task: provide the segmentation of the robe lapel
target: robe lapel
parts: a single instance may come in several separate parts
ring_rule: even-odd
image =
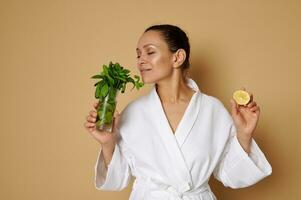
[[[161,102],[156,90],[156,86],[154,85],[150,93],[151,96],[150,101],[150,105],[154,105],[151,108],[153,115],[157,117],[157,121],[156,126],[157,131],[155,131],[159,136],[162,140],[165,146],[166,146],[166,150],[173,163],[170,164],[173,166],[178,166],[175,168],[176,185],[181,184],[180,187],[183,186],[183,183],[190,184],[192,183],[191,175],[188,167],[187,166],[181,150],[181,147],[189,134],[191,129],[193,125],[196,120],[198,113],[200,109],[200,101],[201,95],[198,87],[196,83],[191,79],[187,79],[187,83],[189,87],[196,91],[196,92],[192,97],[174,135],[173,133],[166,116]]]
[[[195,91],[184,113],[183,117],[182,117],[174,134],[173,135],[172,129],[170,126],[159,97],[156,91],[156,87],[154,85],[151,91],[151,95],[152,95],[159,113],[160,113],[161,122],[165,128],[166,132],[170,134],[175,136],[178,143],[180,148],[181,148],[187,137],[197,118],[200,109],[201,103],[201,93],[197,85],[194,80],[193,80],[189,78],[187,80],[187,85]]]
[[[201,96],[198,90],[193,96],[179,124],[175,133],[175,136],[179,145],[180,149],[181,148],[189,134],[197,118],[200,108],[201,101],[200,100]]]

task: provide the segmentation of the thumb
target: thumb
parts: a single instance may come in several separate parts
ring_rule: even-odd
[[[116,132],[118,129],[120,119],[120,115],[117,109],[116,109],[114,113],[113,126],[113,132]]]
[[[233,116],[236,116],[238,113],[237,105],[233,98],[230,100],[231,106],[231,112]]]

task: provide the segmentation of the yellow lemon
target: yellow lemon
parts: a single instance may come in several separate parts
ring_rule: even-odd
[[[246,105],[250,100],[250,96],[246,91],[242,90],[237,90],[233,93],[233,97],[235,101],[236,101],[238,105]]]

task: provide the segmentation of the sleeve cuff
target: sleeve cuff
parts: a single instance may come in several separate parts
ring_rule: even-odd
[[[271,174],[272,169],[269,163],[260,149],[253,138],[252,138],[250,156],[246,153],[240,144],[236,136],[234,136],[231,146],[228,153],[229,158],[227,164],[228,165],[225,169],[225,171],[230,180],[238,183],[231,183],[234,185],[242,185],[248,186],[254,184],[265,177]]]
[[[124,160],[121,154],[119,144],[116,144],[112,158],[108,166],[108,168],[106,168],[101,148],[98,155],[98,158],[95,165],[95,187],[100,190],[117,190],[121,187],[123,183],[120,181],[123,176],[122,172],[127,173],[128,173],[129,168],[127,167],[125,159]]]

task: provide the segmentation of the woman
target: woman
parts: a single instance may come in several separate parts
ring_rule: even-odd
[[[190,45],[186,34],[179,27],[166,24],[152,26],[145,30],[137,43],[137,66],[140,71],[143,82],[147,84],[155,83],[150,92],[129,103],[120,115],[117,110],[114,115],[113,133],[101,132],[95,129],[97,103],[94,104],[94,108],[89,114],[85,126],[88,131],[101,145],[95,168],[95,185],[98,190],[121,190],[128,185],[131,175],[136,177],[129,200],[189,199],[200,200],[212,200],[216,199],[208,184],[208,180],[212,174],[227,187],[240,188],[250,186],[272,173],[271,167],[264,155],[252,137],[260,114],[260,109],[251,95],[251,101],[245,106],[238,106],[235,101],[231,98],[231,115],[217,98],[202,93],[193,79],[185,77],[189,66]]]

